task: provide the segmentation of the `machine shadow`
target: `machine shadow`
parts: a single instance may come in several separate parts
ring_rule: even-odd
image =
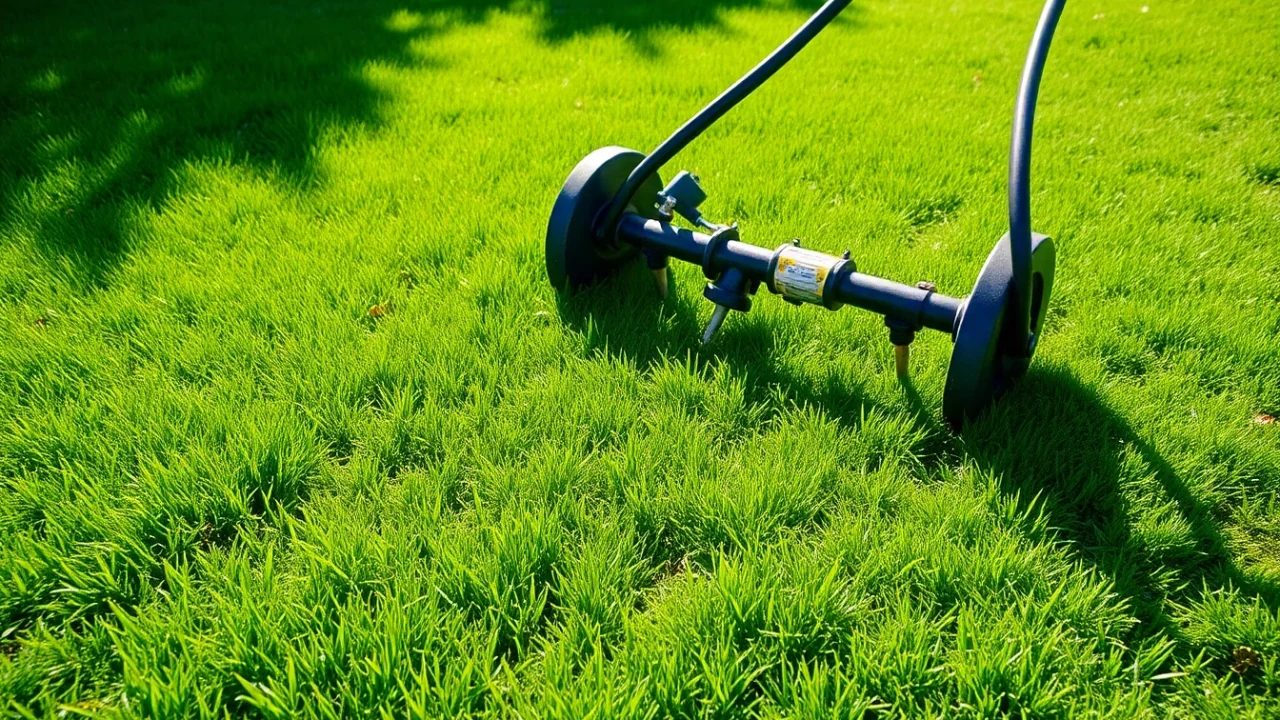
[[[1172,606],[1184,606],[1207,593],[1231,587],[1273,609],[1280,606],[1280,585],[1244,572],[1234,561],[1220,517],[1197,496],[1193,488],[1161,452],[1108,406],[1104,398],[1065,369],[1037,364],[1019,386],[958,436],[946,432],[937,408],[925,404],[909,381],[901,386],[905,404],[930,440],[926,454],[938,468],[966,456],[997,479],[1003,492],[1044,513],[1050,527],[1075,556],[1110,579],[1140,622],[1135,631],[1141,638],[1163,632],[1180,638],[1178,620],[1169,614]],[[856,384],[813,386],[811,380],[787,374],[773,359],[776,349],[772,327],[750,315],[733,315],[708,349],[697,344],[706,314],[702,299],[688,292],[659,301],[642,263],[633,263],[618,276],[559,302],[561,319],[587,336],[589,350],[627,359],[644,370],[668,359],[690,358],[699,369],[723,362],[743,381],[749,394],[762,398],[776,389],[798,404],[810,404],[855,433],[863,415],[877,404]],[[1170,506],[1188,530],[1189,542],[1163,544],[1145,535],[1126,509],[1136,502]]]
[[[0,242],[26,236],[52,266],[91,286],[102,286],[132,245],[143,240],[135,221],[139,209],[157,208],[191,190],[181,171],[190,161],[211,160],[307,190],[321,179],[313,153],[327,132],[381,127],[392,98],[363,74],[370,62],[403,67],[444,67],[430,52],[430,40],[462,26],[486,22],[499,10],[533,15],[540,39],[552,43],[606,28],[619,31],[648,53],[658,52],[649,35],[663,28],[717,27],[725,10],[761,6],[800,10],[816,4],[801,0],[713,0],[706,2],[597,3],[592,0],[345,0],[321,3],[296,0],[204,2],[159,4],[130,0],[88,7],[68,0],[20,0],[6,12],[5,33],[0,39],[0,115],[0,206]]]
[[[706,301],[697,295],[675,293],[676,281],[672,280],[672,294],[665,300],[659,299],[647,270],[639,262],[630,264],[616,276],[567,298],[561,294],[558,307],[561,320],[587,337],[589,351],[603,353],[635,363],[643,372],[667,361],[688,362],[701,372],[722,363],[743,383],[748,397],[761,399],[778,394],[797,405],[817,407],[843,427],[857,427],[865,411],[875,406],[859,384],[829,380],[815,384],[812,379],[794,376],[773,359],[778,351],[776,332],[758,313],[732,313],[711,344],[702,347],[700,339],[709,315]],[[687,279],[683,281],[701,287],[701,278]]]
[[[1003,490],[1026,504],[1036,502],[1057,534],[1069,543],[1072,552],[1107,576],[1141,622],[1136,631],[1141,637],[1161,632],[1180,637],[1177,620],[1168,613],[1171,606],[1184,606],[1210,592],[1231,587],[1273,609],[1280,606],[1280,584],[1247,573],[1234,561],[1220,515],[1197,496],[1193,487],[1154,445],[1111,408],[1096,390],[1082,383],[1065,368],[1036,366],[1015,391],[1007,395],[983,418],[966,429],[961,441],[967,454],[997,479]],[[1143,502],[1171,508],[1189,536],[1189,542],[1171,543],[1145,533],[1127,509]]]

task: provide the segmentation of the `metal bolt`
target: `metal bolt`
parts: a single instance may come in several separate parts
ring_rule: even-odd
[[[936,292],[936,286],[934,283],[927,281],[922,281],[917,283],[917,288],[923,290],[927,292]]]
[[[851,257],[851,252],[848,248],[842,252],[841,258],[844,260],[849,260]]]
[[[668,195],[662,195],[662,204],[659,209],[659,213],[665,216],[671,216],[677,204],[676,198]]]
[[[792,245],[795,247],[800,247],[801,242],[799,238],[796,238],[792,240]]]

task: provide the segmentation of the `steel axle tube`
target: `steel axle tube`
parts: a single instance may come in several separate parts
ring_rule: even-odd
[[[774,251],[733,239],[717,242],[712,236],[627,212],[619,223],[618,238],[645,251],[653,252],[702,266],[706,275],[712,279],[731,269],[736,270],[752,281],[765,284],[773,293],[785,295],[774,285],[775,265],[782,250]],[[929,328],[953,335],[964,301],[929,290],[857,272],[851,263],[835,257],[823,255],[834,270],[826,285],[821,304],[834,308],[846,304],[872,311],[916,329]]]

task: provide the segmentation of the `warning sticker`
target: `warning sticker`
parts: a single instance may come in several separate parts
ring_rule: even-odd
[[[774,290],[783,296],[790,299],[819,304],[823,304],[823,292],[828,277],[833,267],[840,262],[838,258],[814,251],[788,246],[780,251],[774,273]]]

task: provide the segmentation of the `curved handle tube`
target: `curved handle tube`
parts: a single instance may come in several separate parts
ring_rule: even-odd
[[[778,71],[797,54],[849,4],[852,0],[828,0],[808,21],[772,53],[677,130],[642,161],[630,174],[613,199],[595,228],[597,237],[604,238],[615,232],[621,216],[643,183],[692,141]]]
[[[1019,323],[1013,346],[1008,349],[1022,356],[1026,354],[1031,331],[1031,295],[1032,289],[1031,264],[1032,246],[1030,212],[1030,167],[1034,114],[1039,87],[1053,35],[1065,4],[1065,0],[1047,0],[1041,15],[1023,68],[1013,121],[1009,173],[1009,221],[1014,293],[1011,317]]]

